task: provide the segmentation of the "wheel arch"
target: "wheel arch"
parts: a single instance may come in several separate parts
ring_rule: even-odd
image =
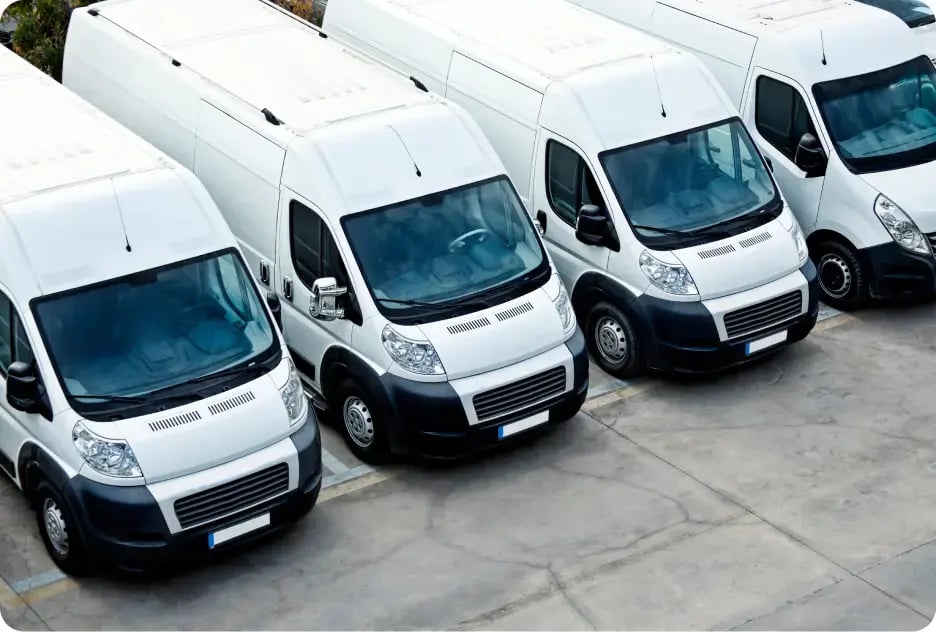
[[[62,491],[70,478],[64,468],[44,449],[34,442],[28,441],[21,448],[17,460],[17,475],[22,491],[29,500],[33,500],[36,488],[42,480],[48,480],[57,490]]]

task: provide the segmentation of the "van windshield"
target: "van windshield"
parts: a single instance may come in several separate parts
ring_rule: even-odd
[[[528,292],[544,283],[549,277],[548,259],[532,223],[512,185],[506,177],[500,177],[345,217],[342,222],[349,243],[367,284],[381,312],[391,321],[405,323],[430,322],[474,311],[490,300],[504,301]]]
[[[280,349],[272,325],[240,256],[233,250],[124,277],[36,300],[32,309],[64,390],[75,410],[91,419],[108,420],[114,410],[134,409],[134,414],[144,414],[140,409],[177,396],[189,393],[192,399],[200,399],[204,390],[249,380],[252,368],[270,368],[280,360]],[[200,378],[243,366],[245,371],[229,371],[207,381]],[[192,394],[193,380],[198,380],[199,395]]]
[[[927,4],[921,0],[859,0],[859,2],[887,11],[895,15],[903,21],[911,28],[915,28],[936,22],[936,17],[933,12]]]
[[[829,133],[841,158],[851,171],[861,173],[898,169],[928,162],[936,158],[936,69],[925,55],[905,63],[868,74],[816,84],[813,91]]]
[[[705,127],[602,153],[599,157],[618,200],[638,239],[647,246],[671,249],[689,247],[743,232],[774,219],[782,209],[779,193],[741,120],[733,119]]]

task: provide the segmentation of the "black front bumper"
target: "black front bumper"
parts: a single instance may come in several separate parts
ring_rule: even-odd
[[[936,291],[936,256],[912,254],[893,241],[887,243],[859,250],[858,254],[869,273],[869,290],[872,297],[882,299],[893,299],[927,297],[933,296]]]
[[[268,535],[293,523],[313,509],[320,491],[322,479],[322,447],[314,412],[310,418],[291,438],[298,452],[299,486],[291,492],[222,519],[177,533],[171,533],[155,499],[145,486],[121,487],[105,485],[80,476],[71,478],[62,490],[66,501],[79,522],[78,526],[92,558],[102,565],[132,571],[144,571],[169,568],[198,560],[211,553],[221,553]],[[212,549],[208,548],[209,534],[270,512],[270,525]]]
[[[816,267],[810,260],[800,270],[808,282],[809,306],[806,312],[794,319],[785,321],[751,335],[727,341],[721,341],[712,315],[701,302],[677,302],[658,299],[644,295],[633,302],[639,316],[641,340],[644,346],[648,366],[653,370],[695,374],[713,373],[747,363],[805,338],[814,327],[818,317],[818,285]],[[788,330],[786,342],[752,354],[747,353],[747,344],[783,331]]]
[[[583,333],[577,328],[574,336],[565,343],[573,358],[574,376],[572,389],[562,395],[489,423],[470,425],[462,403],[455,391],[449,383],[424,383],[407,380],[388,374],[380,378],[386,410],[383,418],[390,420],[390,435],[393,452],[431,458],[444,459],[460,458],[488,449],[495,448],[567,420],[574,416],[580,409],[587,397],[589,373],[588,356]],[[500,440],[498,429],[505,424],[529,417],[548,410],[549,421],[528,431]]]

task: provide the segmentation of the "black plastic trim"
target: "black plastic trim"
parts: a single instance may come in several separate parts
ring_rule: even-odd
[[[869,283],[872,297],[882,299],[894,299],[933,296],[936,292],[936,257],[929,255],[920,255],[907,251],[895,242],[890,242],[859,250],[857,255],[870,273]]]

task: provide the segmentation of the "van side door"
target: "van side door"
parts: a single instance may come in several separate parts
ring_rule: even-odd
[[[330,226],[325,215],[313,204],[288,188],[283,187],[278,223],[278,238],[276,275],[276,290],[282,306],[283,332],[298,368],[315,387],[320,390],[322,362],[327,350],[332,346],[350,347],[354,329],[363,323],[345,262],[334,237],[335,227]],[[338,298],[337,304],[344,309],[344,317],[332,320],[314,317],[310,309],[316,280],[333,277],[339,286],[347,289],[347,294]]]
[[[537,144],[531,201],[535,216],[544,230],[544,238],[565,285],[571,293],[576,281],[584,273],[591,269],[606,274],[611,251],[608,247],[584,244],[576,236],[577,215],[584,204],[592,204],[602,208],[614,224],[607,200],[596,179],[592,167],[584,158],[585,153],[568,140],[541,127]]]
[[[755,141],[772,166],[774,175],[783,194],[802,227],[808,234],[817,221],[825,178],[825,168],[808,171],[801,168],[796,163],[797,151],[804,134],[810,134],[822,144],[826,156],[830,156],[828,147],[817,132],[815,124],[817,113],[812,110],[805,91],[800,85],[789,78],[756,66],[752,72],[743,106],[744,119]]]
[[[0,289],[0,469],[12,477],[16,476],[14,471],[18,448],[31,431],[41,431],[46,420],[38,415],[31,415],[18,411],[11,407],[6,398],[6,376],[9,366],[14,362],[20,361],[31,365],[35,364],[32,348],[21,319],[11,300]],[[24,424],[36,424],[35,428],[27,428]]]

